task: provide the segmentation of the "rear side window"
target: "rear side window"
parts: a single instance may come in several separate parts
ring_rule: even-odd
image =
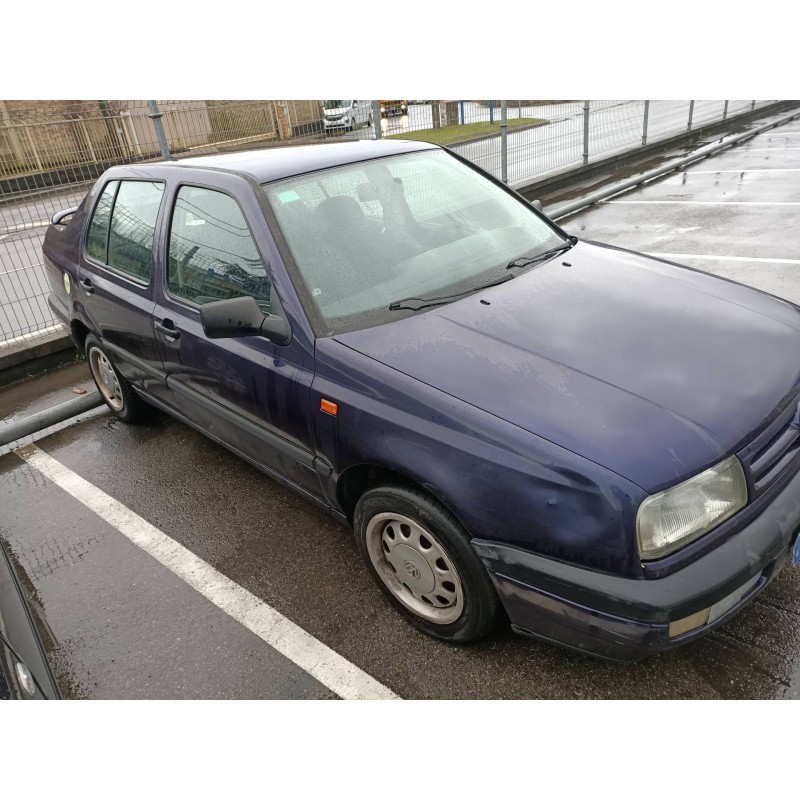
[[[119,181],[111,181],[106,186],[95,209],[89,228],[87,240],[87,252],[93,258],[105,264],[107,260],[107,250],[109,226],[114,198]]]
[[[253,296],[265,312],[269,308],[271,284],[243,214],[236,201],[224,193],[199,187],[183,186],[178,192],[171,222],[168,261],[168,286],[172,294],[197,304],[243,296]]]
[[[111,268],[144,283],[149,282],[153,257],[153,247],[155,228],[164,189],[164,184],[157,182],[125,180],[110,183],[103,192],[90,224],[87,245],[89,255]]]

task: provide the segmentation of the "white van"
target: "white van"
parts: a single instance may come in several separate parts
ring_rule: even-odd
[[[367,100],[323,100],[324,110],[324,130],[345,129],[351,131],[363,125],[369,126],[373,125],[373,118],[371,101]]]

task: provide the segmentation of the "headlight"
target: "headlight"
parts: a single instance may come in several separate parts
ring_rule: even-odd
[[[736,457],[732,456],[719,464],[684,482],[652,496],[643,501],[638,511],[636,526],[640,557],[645,561],[662,557],[695,540],[711,530],[747,504],[747,486],[742,466]]]

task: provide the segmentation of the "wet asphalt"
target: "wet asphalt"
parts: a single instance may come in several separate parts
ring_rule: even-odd
[[[633,664],[604,662],[501,631],[482,643],[461,648],[439,643],[415,631],[388,607],[362,566],[350,532],[335,520],[191,429],[162,414],[144,426],[128,426],[102,412],[37,441],[37,446],[132,510],[404,698],[800,698],[800,570],[788,568],[732,621],[692,645]],[[47,622],[45,645],[65,696],[79,698],[327,698],[335,695],[188,586],[12,452],[0,456],[0,530],[39,616]],[[761,288],[800,303],[800,233],[796,221],[800,205],[800,121],[766,133],[744,145],[561,221],[569,233],[654,254],[682,255],[674,260]],[[69,390],[90,380],[85,363],[0,391],[0,417],[25,414],[74,395]]]

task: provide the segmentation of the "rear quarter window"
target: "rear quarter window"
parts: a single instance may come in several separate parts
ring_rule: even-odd
[[[95,208],[89,227],[86,246],[88,254],[94,259],[104,264],[107,262],[107,253],[108,235],[112,206],[119,181],[111,181],[105,187]]]

